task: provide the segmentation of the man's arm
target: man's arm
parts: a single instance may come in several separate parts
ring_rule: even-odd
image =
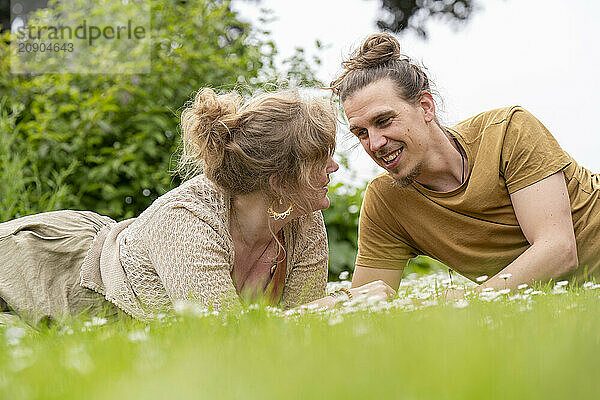
[[[514,289],[520,284],[559,278],[573,271],[578,265],[577,251],[569,198],[563,171],[560,171],[510,195],[516,217],[524,234],[531,246],[511,263],[497,274],[478,287],[478,291],[488,287],[499,289],[509,288]],[[504,279],[502,274],[510,274],[510,278]]]
[[[403,269],[395,269],[397,270],[390,269],[363,267],[357,265],[354,270],[352,282],[352,287],[355,288],[374,281],[380,280],[387,284],[391,288],[397,291],[403,274]]]
[[[376,178],[367,186],[361,209],[358,231],[358,252],[351,287],[356,288],[372,282],[381,281],[387,286],[394,290],[398,289],[407,262],[416,255],[416,249],[412,247],[407,239],[408,234],[397,219],[397,215],[393,211],[392,204],[397,202],[397,193],[392,188],[391,182],[383,178]]]
[[[545,179],[513,193],[511,198],[517,219],[524,234],[531,246],[516,259],[497,274],[478,287],[479,291],[487,287],[498,289],[510,288],[514,289],[520,284],[559,278],[573,271],[578,266],[576,243],[572,220],[569,197],[563,172],[559,171]],[[402,269],[396,270],[356,266],[351,286],[356,287],[375,280],[381,280],[397,291],[403,273]],[[462,291],[448,291],[448,298],[462,297]],[[504,279],[503,274],[510,274],[509,278]]]

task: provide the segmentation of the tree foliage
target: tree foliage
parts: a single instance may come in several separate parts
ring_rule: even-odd
[[[330,206],[324,213],[324,217],[328,235],[329,255],[329,271],[330,279],[336,279],[342,271],[353,271],[356,259],[357,250],[359,214],[366,186],[366,185],[353,186],[339,182],[330,186],[328,196],[330,200]],[[349,171],[347,158],[343,154],[339,154],[339,161],[344,171]]]
[[[18,140],[3,141],[14,157],[21,156],[23,180],[36,184],[37,190],[22,188],[21,196],[4,210],[3,217],[8,218],[46,210],[41,208],[30,209],[28,205],[40,204],[42,194],[53,193],[55,183],[60,180],[62,189],[61,199],[51,208],[89,209],[119,219],[137,216],[158,196],[179,184],[179,179],[168,172],[175,167],[175,157],[179,146],[178,119],[181,108],[194,92],[205,86],[228,90],[235,88],[242,90],[259,87],[289,75],[298,76],[293,67],[301,67],[302,82],[314,82],[315,78],[301,61],[295,60],[289,71],[277,72],[274,66],[275,46],[268,36],[240,20],[227,1],[213,0],[195,0],[184,2],[152,1],[152,26],[151,71],[147,74],[69,74],[16,75],[11,73],[7,62],[0,64],[0,98],[4,115],[3,136],[18,132]],[[9,55],[8,32],[0,43],[0,59],[7,60]],[[102,12],[102,6],[89,3],[90,13]],[[57,173],[69,175],[58,180]]]
[[[385,17],[377,21],[377,26],[381,29],[398,33],[405,30],[411,30],[423,37],[427,37],[426,22],[433,18],[438,18],[457,23],[466,21],[472,14],[474,6],[474,0],[381,0],[383,10],[385,11]]]

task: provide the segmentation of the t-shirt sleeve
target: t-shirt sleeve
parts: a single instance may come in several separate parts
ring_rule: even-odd
[[[407,243],[406,237],[402,234],[402,230],[383,197],[371,182],[366,190],[360,214],[358,234],[358,251],[356,265],[362,267],[403,270],[410,259],[417,255],[416,250]]]
[[[240,304],[229,270],[229,251],[225,248],[225,244],[211,225],[202,220],[188,209],[181,207],[174,207],[159,211],[151,223],[149,229],[151,233],[147,242],[148,253],[154,267],[162,282],[171,301],[192,299],[199,300],[203,305],[217,309],[228,308]]]
[[[506,182],[507,189],[510,194],[535,183],[567,167],[571,162],[570,158],[543,124],[529,112],[521,108],[516,108],[509,117],[503,141],[500,168]]]
[[[280,306],[285,309],[301,305],[325,296],[328,273],[328,249],[326,229],[321,211],[317,211],[305,217],[306,221],[300,224],[297,241],[294,246],[294,256],[292,260],[292,268],[287,278]]]

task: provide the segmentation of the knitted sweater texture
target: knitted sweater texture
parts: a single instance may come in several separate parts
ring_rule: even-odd
[[[229,232],[230,196],[216,186],[203,175],[199,175],[160,197],[138,217],[107,226],[98,233],[84,261],[81,272],[81,285],[103,294],[107,299],[132,316],[141,320],[150,320],[159,312],[171,309],[177,300],[195,299],[205,306],[218,310],[235,307],[240,301],[231,277],[235,256],[233,242]],[[321,212],[317,211],[291,221],[284,228],[287,258],[287,269],[284,289],[279,306],[285,309],[305,303],[324,296],[327,279],[327,236]]]

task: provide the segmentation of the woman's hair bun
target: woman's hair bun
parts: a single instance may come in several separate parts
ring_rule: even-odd
[[[184,148],[190,150],[187,154],[194,154],[204,161],[205,168],[214,170],[220,167],[228,144],[232,139],[238,124],[238,111],[242,103],[241,96],[233,92],[221,95],[217,94],[211,88],[202,88],[195,96],[193,100],[183,111],[181,115],[181,125]]]

